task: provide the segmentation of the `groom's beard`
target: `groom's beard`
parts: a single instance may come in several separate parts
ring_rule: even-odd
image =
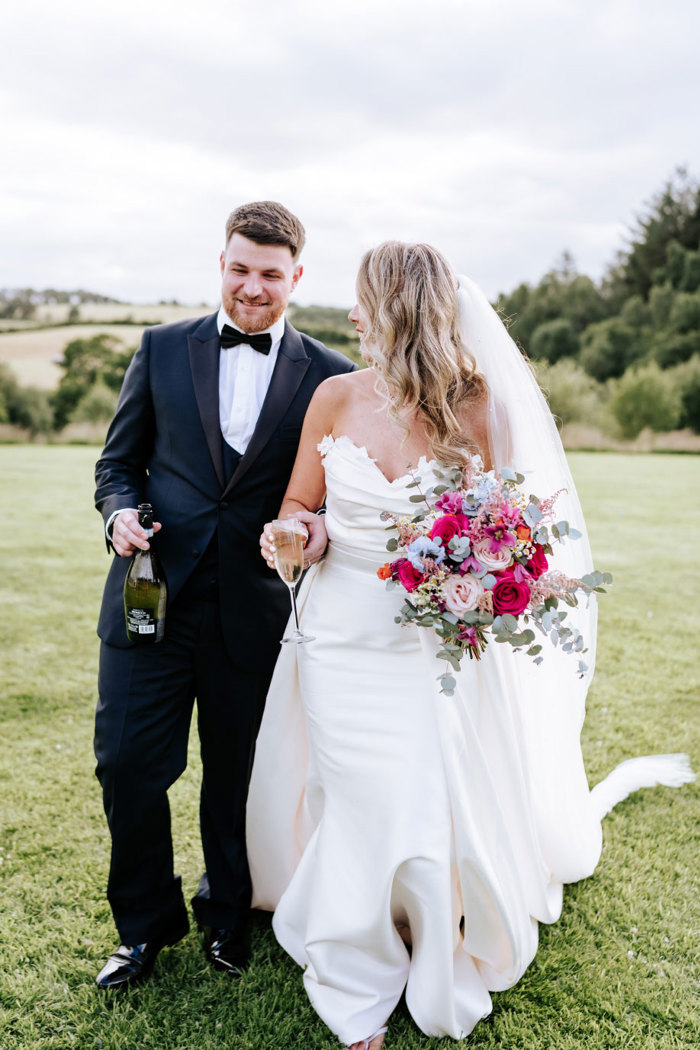
[[[253,316],[248,312],[241,309],[239,300],[232,296],[223,295],[222,300],[225,311],[232,322],[241,330],[250,334],[254,334],[268,329],[281,317],[284,312],[286,304],[278,302],[262,305],[258,308]],[[258,300],[251,300],[252,304]]]

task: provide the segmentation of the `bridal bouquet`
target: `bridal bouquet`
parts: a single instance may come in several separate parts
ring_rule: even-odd
[[[541,663],[541,645],[536,643],[535,629],[568,653],[578,654],[578,674],[583,675],[587,668],[580,655],[586,652],[582,634],[566,623],[567,613],[560,603],[576,607],[579,595],[604,590],[603,584],[612,582],[612,575],[595,571],[575,580],[547,566],[554,544],[581,537],[566,521],[556,519],[554,507],[561,490],[545,499],[523,493],[524,476],[511,469],[484,471],[480,457],[475,457],[464,467],[435,471],[439,484],[422,493],[421,479],[415,476],[408,487],[419,490],[409,500],[421,505],[414,517],[398,518],[386,511],[381,516],[398,535],[388,539],[387,550],[397,557],[380,568],[376,574],[391,587],[401,587],[408,593],[396,622],[434,628],[442,642],[438,657],[456,671],[464,654],[478,661],[490,640],[510,645]],[[442,693],[453,695],[456,682],[449,669],[440,676]]]

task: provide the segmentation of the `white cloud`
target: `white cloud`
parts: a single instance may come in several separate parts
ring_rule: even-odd
[[[221,233],[228,210],[245,199],[275,197],[298,211],[310,234],[299,300],[349,303],[358,256],[365,247],[385,237],[429,239],[480,280],[490,294],[539,275],[567,248],[593,277],[610,261],[627,222],[679,162],[700,170],[700,142],[691,134],[700,94],[696,46],[699,12],[695,2],[532,0],[526,5],[512,0],[368,0],[331,4],[313,0],[267,0],[264,6],[211,0],[184,9],[155,0],[129,0],[109,9],[84,0],[67,0],[62,6],[13,4],[7,16],[0,74],[0,109],[9,156],[0,175],[0,230],[5,248],[0,285],[78,285],[139,300],[176,296],[191,301],[215,298]]]

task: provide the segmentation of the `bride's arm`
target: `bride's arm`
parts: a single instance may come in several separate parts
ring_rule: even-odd
[[[341,375],[326,379],[315,391],[306,413],[299,445],[290,480],[278,514],[279,519],[293,517],[303,522],[309,531],[309,538],[305,548],[305,559],[310,565],[321,558],[327,545],[326,531],[322,516],[315,513],[322,506],[325,496],[325,477],[321,458],[317,447],[325,435],[332,435],[334,420],[338,418],[339,409],[344,399],[345,376]],[[275,563],[266,525],[260,539],[261,553],[271,566]]]

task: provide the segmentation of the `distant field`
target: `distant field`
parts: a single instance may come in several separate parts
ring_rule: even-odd
[[[215,307],[204,304],[196,306],[181,304],[140,304],[86,303],[78,305],[79,320],[102,323],[130,320],[145,324],[151,322],[165,323],[212,312]],[[0,323],[0,327],[18,326],[42,324],[61,324],[67,322],[71,304],[40,305],[33,319],[28,322],[4,321]]]
[[[156,323],[166,323],[212,312],[215,308],[211,306],[120,304],[84,304],[79,307],[81,323],[73,325],[65,325],[70,305],[40,306],[33,320],[28,322],[4,319],[0,320],[0,361],[10,366],[21,384],[53,389],[57,386],[61,373],[56,361],[61,355],[66,344],[75,339],[90,338],[100,333],[106,333],[120,340],[126,348],[138,345],[145,325]],[[134,324],[110,324],[109,322],[130,321]],[[55,328],[43,328],[39,325],[62,325]],[[17,327],[21,331],[6,331]]]
[[[121,341],[125,348],[137,346],[145,326],[156,323],[166,323],[191,317],[204,316],[214,310],[214,306],[107,304],[80,305],[81,324],[64,325],[70,306],[62,305],[40,307],[32,322],[0,320],[0,361],[9,365],[20,383],[51,390],[58,385],[61,373],[58,363],[67,342],[106,333]],[[346,311],[332,308],[290,306],[289,317],[293,324],[324,342],[348,354],[359,362],[358,343],[354,327],[347,320]],[[132,320],[134,324],[112,324],[108,322]],[[7,327],[17,327],[20,331],[6,331]],[[40,324],[61,326],[41,328]]]
[[[55,360],[61,356],[65,346],[70,341],[81,338],[91,338],[99,333],[106,333],[122,341],[125,348],[138,344],[143,330],[141,326],[106,325],[102,326],[77,325],[0,334],[0,361],[9,365],[22,385],[31,385],[52,390],[57,386],[62,372]]]

